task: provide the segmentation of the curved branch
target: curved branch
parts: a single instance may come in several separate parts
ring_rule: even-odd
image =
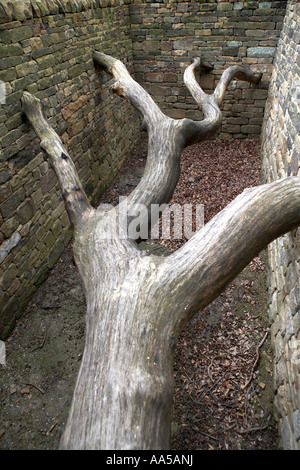
[[[168,117],[164,114],[150,96],[131,76],[122,62],[110,56],[96,51],[93,55],[94,62],[114,78],[113,91],[128,100],[142,115],[148,132],[148,156],[144,174],[138,186],[123,203],[131,215],[128,219],[128,224],[139,215],[141,205],[146,208],[145,217],[140,219],[141,224],[148,224],[150,220],[150,205],[168,203],[172,196],[180,175],[180,158],[183,148],[188,145],[206,139],[214,134],[221,127],[222,115],[219,107],[219,103],[230,81],[235,75],[240,78],[257,83],[260,79],[249,72],[245,72],[239,67],[231,67],[224,72],[215,93],[211,95],[206,94],[199,85],[195,76],[196,72],[200,70],[211,71],[213,66],[196,58],[184,72],[184,82],[199,106],[204,110],[204,120],[199,122],[188,119],[175,120]]]
[[[208,119],[212,121],[220,118],[221,112],[214,99],[214,96],[208,94],[203,91],[196,78],[196,73],[200,70],[201,66],[201,62],[200,58],[196,58],[191,65],[188,66],[185,70],[183,79],[186,86],[189,90],[199,107],[202,108],[204,115],[204,119]]]
[[[21,99],[23,112],[26,116],[41,142],[41,146],[50,158],[50,162],[55,171],[60,185],[66,208],[72,224],[76,226],[85,219],[93,210],[82,186],[74,164],[56,132],[52,128],[43,113],[41,101],[37,98],[28,92],[24,92]]]
[[[222,122],[222,114],[220,108],[223,101],[226,90],[228,86],[234,77],[254,84],[258,84],[261,78],[262,74],[255,74],[246,70],[239,66],[231,66],[224,71],[218,84],[213,94],[208,94],[203,91],[196,78],[196,73],[200,70],[202,63],[200,58],[196,58],[191,65],[186,68],[184,75],[184,83],[201,109],[203,110],[204,120],[199,122],[187,119],[185,122],[185,126],[186,146],[198,142],[215,134],[220,127]]]
[[[251,72],[252,71],[247,70],[240,66],[231,66],[224,71],[218,84],[215,90],[214,95],[216,101],[219,107],[222,104],[226,90],[231,81],[235,78],[239,80],[245,81],[251,84],[257,85],[260,81],[263,73],[255,74]]]
[[[103,53],[97,52],[93,52],[93,59],[95,64],[112,76],[115,81],[111,88],[112,91],[121,97],[127,99],[140,113],[143,117],[147,127],[154,123],[154,124],[160,119],[167,118],[165,116],[149,94],[132,78],[125,65],[121,61]]]
[[[162,269],[168,280],[165,284],[171,292],[173,301],[178,304],[178,323],[185,322],[195,313],[204,308],[218,296],[225,288],[247,265],[265,247],[276,238],[294,229],[300,225],[300,177],[289,177],[274,182],[245,190],[222,211],[213,218],[180,249],[165,259]]]

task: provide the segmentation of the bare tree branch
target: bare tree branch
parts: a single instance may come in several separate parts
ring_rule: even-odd
[[[148,129],[152,124],[154,127],[157,121],[167,118],[165,116],[149,94],[132,78],[125,65],[121,61],[110,56],[99,52],[93,52],[93,60],[97,66],[104,70],[114,78],[114,83],[111,88],[112,91],[121,97],[127,99],[141,114],[144,120],[144,125]]]
[[[262,74],[255,74],[246,70],[239,66],[231,66],[224,71],[218,84],[213,94],[208,94],[203,91],[196,78],[196,74],[201,68],[202,61],[197,57],[191,65],[186,68],[184,75],[184,82],[186,86],[199,106],[203,110],[204,118],[202,121],[185,120],[185,125],[186,141],[185,145],[189,145],[193,143],[199,142],[215,134],[220,127],[222,122],[222,114],[220,108],[223,101],[226,90],[228,86],[234,77],[253,84],[258,84],[261,78]]]
[[[196,312],[204,308],[218,296],[224,289],[248,264],[263,249],[276,238],[294,229],[300,225],[300,177],[289,177],[274,182],[245,190],[224,209],[211,220],[176,252],[165,259],[165,266],[161,267],[166,270],[166,275],[171,282],[170,289],[177,303],[180,321],[186,321]]]
[[[262,73],[255,74],[248,70],[247,70],[240,66],[231,66],[224,71],[218,84],[215,90],[214,95],[216,101],[219,106],[222,104],[226,90],[231,81],[235,78],[239,80],[245,81],[251,84],[258,85],[262,77]]]
[[[50,163],[53,167],[58,178],[67,211],[73,225],[76,226],[87,218],[93,210],[90,204],[80,181],[74,164],[67,151],[63,145],[59,137],[49,124],[43,112],[40,100],[27,92],[24,92],[22,98],[22,109],[41,142],[41,146],[50,158]]]
[[[193,97],[204,112],[205,119],[199,122],[187,119],[175,120],[165,115],[147,92],[132,78],[124,64],[115,58],[96,51],[93,55],[94,62],[114,78],[114,83],[111,88],[113,92],[128,100],[142,115],[144,124],[148,132],[148,153],[146,166],[144,174],[138,186],[123,203],[122,207],[126,204],[128,211],[131,215],[128,219],[128,225],[137,216],[141,205],[147,208],[143,224],[147,224],[150,220],[150,205],[168,203],[172,196],[180,175],[180,158],[183,148],[187,145],[205,139],[214,134],[221,125],[222,115],[215,95],[209,95],[203,92],[195,77],[196,72],[201,70],[207,72],[213,69],[213,65],[196,58],[184,73],[184,80]],[[224,92],[231,79],[237,74],[240,78],[255,81],[259,81],[253,74],[244,72],[240,67],[231,67],[229,72],[224,73],[220,82],[223,85],[216,89],[218,95]]]
[[[171,198],[179,178],[180,170],[180,156],[183,148],[182,123],[165,115],[151,97],[130,75],[123,63],[118,60],[96,51],[93,55],[95,63],[103,69],[113,77],[115,81],[111,88],[113,92],[125,98],[139,111],[143,118],[143,124],[148,133],[148,152],[147,161],[144,174],[139,184],[122,205],[121,209],[126,204],[128,211],[131,215],[128,219],[128,224],[138,215],[141,205],[148,209],[144,223],[148,224],[148,218],[150,214],[150,208],[151,204],[158,204],[167,203]]]
[[[203,109],[204,119],[214,120],[218,120],[221,115],[220,110],[215,102],[214,96],[208,94],[203,91],[196,78],[196,73],[200,70],[201,64],[200,58],[196,58],[198,59],[194,59],[193,63],[187,67],[184,73],[184,82],[186,86],[189,90],[199,107]]]

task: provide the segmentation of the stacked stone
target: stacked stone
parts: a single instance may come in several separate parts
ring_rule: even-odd
[[[288,234],[276,240],[268,248],[269,264],[269,313],[272,326],[271,330],[274,353],[274,385],[276,394],[275,401],[278,416],[281,444],[286,449],[293,449],[300,450],[300,277],[300,253],[299,230]],[[300,58],[299,48],[300,36],[300,4],[295,1],[290,1],[287,8],[287,13],[278,47],[266,110],[262,136],[262,173],[264,182],[269,182],[288,176],[300,176],[300,78],[299,74]]]
[[[223,108],[224,119],[220,137],[240,138],[260,134],[268,85],[272,70],[272,64],[285,13],[286,1],[238,1],[234,0],[205,2],[201,1],[157,0],[137,1],[130,6],[131,16],[131,29],[136,77],[151,94],[170,117],[183,118],[202,119],[201,112],[183,85],[183,72],[185,67],[191,63],[191,59],[200,55],[210,60],[215,67],[213,71],[200,77],[200,83],[206,92],[213,92],[223,70],[228,66],[235,64],[249,66],[255,72],[263,72],[262,82],[259,88],[252,88],[246,83],[234,81],[227,92]]]
[[[0,79],[6,93],[1,95],[0,120],[0,335],[4,340],[37,288],[43,282],[70,240],[72,231],[55,175],[44,155],[34,132],[23,118],[21,111],[21,95],[25,89],[44,101],[47,115],[51,124],[66,145],[75,164],[85,189],[92,202],[97,201],[116,174],[135,143],[138,129],[137,122],[138,117],[131,106],[118,97],[109,97],[108,84],[109,76],[103,72],[96,71],[92,59],[92,50],[99,50],[126,59],[131,69],[132,59],[128,2],[111,1],[81,0],[77,2],[59,1],[35,1],[23,0],[16,2],[0,1]]]

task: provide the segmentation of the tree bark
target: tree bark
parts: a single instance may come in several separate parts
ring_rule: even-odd
[[[43,116],[40,101],[25,91],[22,99],[24,111],[37,134],[57,174],[70,218],[74,228],[74,257],[84,285],[87,306],[85,347],[68,420],[60,445],[60,449],[170,449],[170,421],[173,393],[173,356],[178,336],[186,323],[196,312],[208,305],[245,266],[273,239],[297,227],[300,223],[300,178],[289,178],[246,190],[198,232],[178,251],[164,258],[140,251],[137,242],[129,236],[127,231],[141,204],[146,208],[145,224],[148,219],[152,204],[168,203],[176,186],[180,171],[180,156],[184,147],[211,136],[221,126],[221,106],[227,86],[234,77],[257,84],[260,77],[238,67],[231,67],[225,71],[213,95],[204,94],[194,76],[202,63],[197,59],[186,69],[184,81],[204,113],[204,119],[200,122],[187,119],[175,120],[164,115],[145,90],[134,81],[123,64],[114,58],[100,53],[94,53],[94,62],[114,78],[113,91],[127,100],[140,111],[148,134],[149,147],[145,172],[135,190],[115,208],[95,210],[91,207],[81,185],[72,161],[57,135]],[[209,71],[210,65],[205,64],[204,69]]]

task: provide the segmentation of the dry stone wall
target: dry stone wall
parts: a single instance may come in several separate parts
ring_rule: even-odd
[[[70,2],[65,0],[8,2],[0,0],[0,79],[5,86],[5,95],[2,99],[0,112],[0,336],[5,338],[36,289],[45,279],[71,237],[71,228],[55,175],[43,153],[34,132],[23,119],[20,99],[23,91],[27,90],[43,100],[49,121],[66,145],[74,161],[85,189],[92,202],[96,201],[116,174],[135,143],[138,129],[138,117],[130,105],[117,96],[109,96],[109,76],[94,69],[91,51],[96,50],[115,55],[125,60],[132,72],[132,52],[128,2],[81,0]]]
[[[300,450],[300,240],[299,230],[288,234],[276,240],[268,248],[269,266],[269,309],[274,357],[274,371],[275,403],[278,417],[281,445],[285,449]],[[262,134],[262,177],[264,182],[270,182],[288,176],[300,176],[300,78],[299,74],[300,58],[300,2],[290,1],[287,8],[287,13],[277,51],[274,69],[268,97]]]
[[[224,1],[214,0],[207,2],[200,1],[152,0],[141,1],[137,0],[130,6],[131,16],[131,30],[136,77],[152,95],[169,116],[179,118],[201,119],[203,115],[183,84],[183,73],[186,66],[190,64],[192,58],[202,56],[208,59],[215,66],[214,71],[200,77],[200,83],[205,91],[210,92],[214,89],[223,70],[228,66],[235,64],[249,66],[254,71],[263,73],[262,82],[259,87],[252,88],[246,83],[234,81],[227,91],[223,107],[223,123],[220,136],[241,138],[250,135],[260,135],[268,84],[271,76],[273,60],[285,13],[286,1],[242,1],[230,0]]]

